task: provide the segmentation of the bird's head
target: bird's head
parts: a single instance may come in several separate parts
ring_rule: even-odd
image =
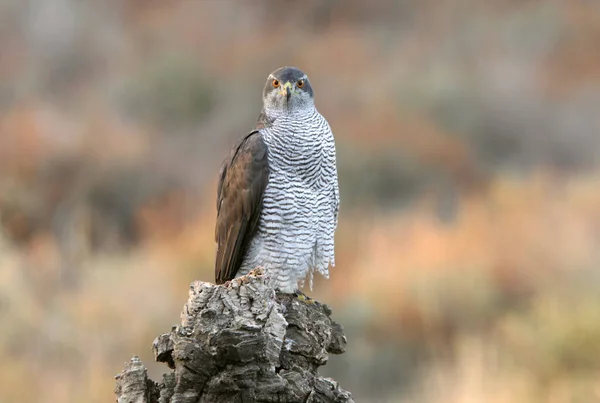
[[[313,90],[306,74],[299,69],[294,67],[282,67],[269,74],[263,92],[263,103],[265,111],[274,114],[284,114],[314,107]]]

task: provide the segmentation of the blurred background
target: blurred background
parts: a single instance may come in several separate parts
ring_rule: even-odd
[[[283,65],[296,65],[310,74],[318,109],[329,121],[336,136],[341,194],[340,222],[336,237],[337,264],[328,282],[319,277],[310,295],[330,305],[349,338],[348,353],[332,357],[324,372],[352,392],[358,402],[550,402],[600,402],[600,2],[592,0],[539,1],[531,0],[444,1],[372,0],[159,1],[155,0],[1,0],[0,5],[0,351],[0,402],[113,402],[114,378],[133,354],[141,356],[155,380],[168,368],[153,362],[151,340],[177,323],[192,280],[213,281],[216,176],[222,159],[237,139],[253,126],[261,107],[261,91],[268,73]]]

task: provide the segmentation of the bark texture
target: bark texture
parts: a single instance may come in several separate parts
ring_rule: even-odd
[[[217,402],[353,402],[351,395],[332,380],[318,376],[318,368],[326,364],[329,354],[340,354],[345,351],[346,339],[341,326],[330,318],[331,312],[327,306],[314,300],[302,300],[292,295],[277,294],[267,286],[261,270],[255,270],[246,276],[235,279],[224,285],[199,282],[192,283],[188,301],[183,308],[181,325],[173,327],[171,331],[156,338],[153,345],[156,360],[167,364],[173,370],[164,375],[161,383],[148,379],[146,369],[138,358],[134,357],[117,377],[116,395],[118,403],[194,403]]]

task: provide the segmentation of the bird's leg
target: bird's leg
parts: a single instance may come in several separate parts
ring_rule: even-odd
[[[265,272],[265,267],[261,265],[257,266],[256,266],[248,273],[259,274],[264,274]]]
[[[304,293],[298,289],[293,294],[297,299],[303,302],[310,304],[314,304],[315,302],[315,300],[311,298]]]

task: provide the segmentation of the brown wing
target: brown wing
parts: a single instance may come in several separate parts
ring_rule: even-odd
[[[267,148],[258,131],[253,131],[242,139],[222,164],[217,192],[217,219],[215,233],[217,248],[215,268],[215,282],[220,284],[234,278],[240,266],[251,239],[257,228],[262,208],[263,195],[269,178],[269,170],[267,154]]]

